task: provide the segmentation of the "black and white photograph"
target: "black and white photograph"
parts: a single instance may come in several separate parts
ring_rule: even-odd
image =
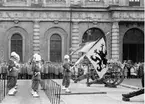
[[[145,45],[144,37],[145,5],[145,0],[0,0],[0,104],[144,104],[144,72],[145,74],[144,67],[144,52]]]

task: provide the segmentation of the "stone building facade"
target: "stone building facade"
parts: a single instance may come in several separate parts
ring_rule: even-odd
[[[121,61],[130,59],[136,62],[143,61],[144,57],[144,0],[0,0],[0,60],[4,60],[7,61],[12,51],[16,51],[21,57],[21,62],[27,62],[34,52],[40,52],[44,60],[48,61],[57,62],[62,62],[64,54],[70,54],[71,51],[77,49],[81,43],[89,41],[94,41],[98,38],[102,37],[105,38],[106,43],[107,47],[107,58],[119,59]],[[78,58],[78,54],[71,55],[72,61],[76,61]]]

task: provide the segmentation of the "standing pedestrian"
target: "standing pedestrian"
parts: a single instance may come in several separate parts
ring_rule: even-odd
[[[71,92],[69,89],[70,85],[71,73],[70,69],[72,65],[70,62],[70,58],[69,55],[65,55],[64,57],[63,68],[63,76],[62,85],[62,89],[66,91],[67,92]]]

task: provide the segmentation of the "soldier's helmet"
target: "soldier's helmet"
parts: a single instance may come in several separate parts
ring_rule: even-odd
[[[11,57],[14,57],[18,62],[20,60],[20,56],[15,52],[11,52]]]
[[[70,58],[69,55],[65,55],[64,58],[65,59],[69,59]]]
[[[16,52],[11,52],[11,56],[14,57],[16,57],[17,53],[16,55]]]
[[[33,56],[34,60],[37,61],[41,61],[41,56],[37,53],[36,52]]]
[[[16,59],[19,63],[20,59],[20,57],[17,53],[16,55]]]

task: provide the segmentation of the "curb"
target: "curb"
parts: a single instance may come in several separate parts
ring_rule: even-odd
[[[124,84],[120,84],[120,86],[133,89],[137,90],[141,88],[135,86]]]

